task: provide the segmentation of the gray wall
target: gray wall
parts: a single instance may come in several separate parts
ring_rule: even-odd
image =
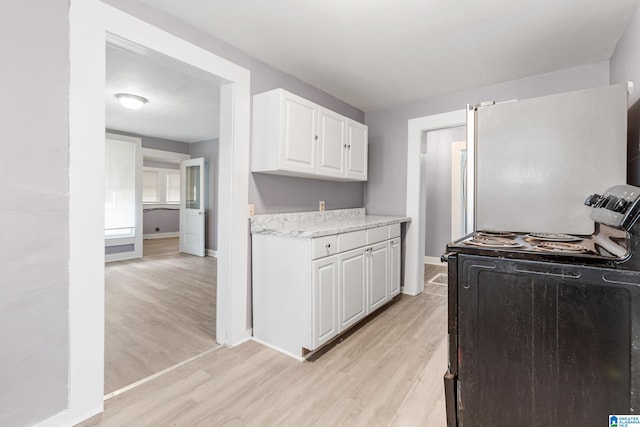
[[[143,236],[166,233],[175,233],[179,232],[179,208],[168,208],[146,207],[143,211]]]
[[[451,143],[466,139],[466,126],[427,132],[423,138],[425,143],[423,151],[424,155],[422,164],[424,168],[425,184],[426,189],[425,193],[425,256],[440,257],[443,253],[447,243],[451,242]]]
[[[0,16],[2,63],[1,67],[3,103],[0,109],[3,132],[0,159],[0,186],[2,193],[0,204],[0,234],[2,242],[0,259],[0,426],[19,426],[30,425],[65,409],[67,404],[69,350],[68,285],[69,238],[68,157],[68,109],[69,53],[68,0],[25,0],[17,2],[4,3]]]
[[[218,173],[219,151],[219,138],[203,141],[190,144],[190,153],[192,158],[197,158],[201,157],[205,158],[205,176],[207,191],[205,198],[206,230],[205,241],[205,247],[208,249],[217,250],[218,190]]]
[[[122,135],[137,137],[141,138],[141,147],[185,154],[189,154],[189,143],[179,141],[153,137],[117,130],[107,129],[106,132]]]
[[[235,63],[251,71],[251,93],[255,94],[280,87],[360,122],[364,122],[364,113],[352,106],[302,81],[249,56],[230,45],[173,17],[136,0],[102,0],[103,2],[114,6],[132,15],[139,17],[152,24]],[[325,200],[329,209],[363,206],[363,183],[345,183],[286,177],[276,177],[263,174],[251,174],[249,181],[249,203],[254,203],[256,214],[264,213],[318,210],[318,200]]]
[[[635,88],[629,98],[629,104],[632,105],[628,112],[628,142],[627,157],[628,161],[627,168],[627,180],[629,184],[640,186],[640,56],[637,52],[640,52],[640,8],[637,8],[617,46],[615,52],[610,61],[610,67],[611,83],[622,83],[628,81],[634,82]]]
[[[464,109],[466,104],[474,104],[489,100],[499,101],[513,99],[522,99],[609,84],[609,65],[608,60],[598,63],[547,74],[436,97],[414,102],[404,106],[365,113],[365,121],[369,128],[369,179],[365,187],[364,202],[368,212],[374,214],[404,215],[406,210],[406,195],[407,139],[408,119]]]

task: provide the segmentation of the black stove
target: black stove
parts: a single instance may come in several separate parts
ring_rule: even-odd
[[[595,232],[587,237],[560,233],[514,232],[507,230],[480,230],[448,245],[443,260],[448,261],[449,349],[449,368],[445,376],[448,426],[465,426],[516,425],[520,426],[557,425],[601,426],[607,425],[609,415],[640,413],[640,224],[640,188],[622,185],[588,197],[585,204],[593,208],[590,215],[595,224]]]

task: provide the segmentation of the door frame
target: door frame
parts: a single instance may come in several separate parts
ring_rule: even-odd
[[[426,218],[422,202],[421,161],[421,144],[423,132],[466,125],[466,109],[455,111],[412,119],[408,120],[407,176],[406,195],[406,215],[412,219],[406,225],[405,254],[404,265],[405,271],[403,293],[414,295],[420,294],[424,289],[424,276],[425,228]]]
[[[104,211],[96,208],[104,205],[105,47],[108,33],[126,39],[191,65],[222,78],[224,83],[221,87],[219,198],[218,230],[221,230],[218,243],[217,342],[230,347],[250,338],[251,331],[248,313],[248,232],[246,210],[248,199],[250,114],[250,71],[98,0],[70,0],[69,161],[69,275],[69,357],[68,402],[66,410],[44,421],[41,425],[73,425],[103,411],[104,349]]]
[[[466,150],[466,140],[456,141],[451,143],[451,177],[452,181],[451,190],[451,240],[456,240],[463,236],[459,234],[461,230],[459,213],[466,208],[464,201],[458,196],[462,195],[462,199],[466,198],[464,191],[466,183],[462,172],[466,170],[466,166],[460,163],[460,155],[463,150]],[[462,213],[462,220],[466,219]],[[462,227],[463,235],[465,227]]]

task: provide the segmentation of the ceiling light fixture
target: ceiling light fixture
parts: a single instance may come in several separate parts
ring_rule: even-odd
[[[147,99],[136,95],[124,93],[120,93],[115,95],[115,96],[123,107],[130,109],[135,110],[141,109],[140,108],[149,101]]]

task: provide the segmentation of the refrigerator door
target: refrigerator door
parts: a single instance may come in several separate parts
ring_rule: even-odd
[[[518,232],[532,232],[590,234],[594,231],[594,223],[589,217],[589,210],[583,203],[586,197],[598,189],[626,182],[627,108],[627,85],[620,84],[518,101],[478,107],[475,112],[475,145],[472,149],[475,153],[475,186],[475,230],[506,230]]]

